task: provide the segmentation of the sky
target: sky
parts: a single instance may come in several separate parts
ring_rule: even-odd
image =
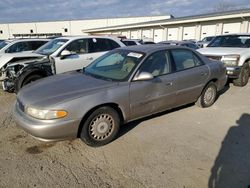
[[[211,13],[216,11],[236,9],[246,8],[250,8],[250,0],[174,0],[0,0],[0,23],[13,22],[23,22],[38,21],[83,19],[102,18],[119,17],[138,16],[161,15],[166,15],[171,14],[176,17],[180,17],[207,13]]]

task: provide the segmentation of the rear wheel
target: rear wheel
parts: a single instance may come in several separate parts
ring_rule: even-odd
[[[238,78],[233,80],[233,84],[236,86],[238,86],[242,87],[246,85],[247,85],[249,79],[250,71],[249,65],[248,63],[244,63],[244,64],[241,69],[241,71]]]
[[[212,106],[216,100],[217,96],[217,88],[215,84],[216,83],[210,82],[204,89],[202,93],[196,103],[197,106],[204,108]]]
[[[109,107],[105,106],[107,107],[103,107],[99,108],[92,113],[86,120],[83,125],[80,136],[81,140],[84,142],[88,145],[95,147],[104,145],[109,143],[116,138],[120,125],[120,118],[117,112],[113,108]]]
[[[22,78],[21,76],[20,79],[17,81],[15,89],[15,93],[18,93],[20,89],[24,86],[33,82],[42,78],[44,77],[38,74],[31,74],[33,75],[29,75]]]

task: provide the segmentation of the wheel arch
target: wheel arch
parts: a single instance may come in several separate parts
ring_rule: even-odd
[[[118,104],[114,103],[105,103],[94,107],[87,112],[83,117],[80,123],[77,133],[77,137],[79,138],[82,130],[83,125],[86,120],[90,115],[91,114],[96,110],[99,108],[104,107],[110,107],[114,109],[118,114],[122,123],[124,123],[125,120],[123,111],[122,110],[119,106]]]

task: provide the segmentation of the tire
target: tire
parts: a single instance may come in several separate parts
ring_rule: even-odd
[[[238,78],[233,80],[233,84],[236,86],[243,87],[243,86],[247,85],[249,79],[250,71],[249,65],[248,63],[244,63],[244,65],[242,67]]]
[[[22,75],[20,78],[17,82],[15,88],[15,93],[18,93],[21,88],[26,85],[30,83],[40,79],[44,77],[38,74],[33,74],[31,75],[27,75],[26,77],[26,75],[22,77]]]
[[[202,93],[196,103],[196,105],[202,108],[206,108],[212,106],[216,100],[217,98],[217,88],[214,82],[210,82],[204,89]]]
[[[80,135],[81,140],[88,145],[94,147],[105,145],[109,143],[115,139],[118,133],[121,121],[120,120],[119,113],[118,115],[117,111],[110,107],[106,106],[105,107],[101,107],[96,110],[88,117],[87,118],[83,125]]]

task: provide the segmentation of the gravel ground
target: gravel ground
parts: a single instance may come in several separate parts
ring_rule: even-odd
[[[241,88],[232,86],[222,94],[214,105],[207,109],[202,109],[193,105],[170,111],[123,126],[119,138],[104,147],[96,148],[88,147],[78,139],[66,141],[49,143],[37,141],[15,125],[11,113],[11,109],[15,100],[15,95],[0,91],[0,187],[85,187],[89,188],[96,187],[166,187],[170,188],[175,187],[179,188],[228,187],[247,188],[250,182],[250,83],[248,86]]]

